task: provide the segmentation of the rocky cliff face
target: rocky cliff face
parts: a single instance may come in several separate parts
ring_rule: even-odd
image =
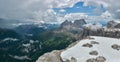
[[[114,22],[112,26],[112,24],[113,20],[112,22],[108,22],[108,23],[107,27],[103,28],[101,25],[97,24],[98,25],[94,24],[88,24],[90,25],[86,24],[88,25],[84,25],[84,31],[83,36],[100,36],[109,37],[116,38],[120,38],[120,27],[118,25],[120,24],[114,24]],[[111,25],[110,26],[110,24],[111,24]],[[116,28],[116,26],[117,26],[117,27]]]
[[[61,28],[63,29],[70,30],[78,30],[83,27],[84,23],[85,25],[86,23],[84,19],[79,19],[81,20],[75,20],[72,24],[72,22],[67,20],[61,24]]]
[[[54,51],[47,53],[46,52],[43,56],[39,57],[37,61],[35,62],[77,62],[76,58],[72,57],[71,60],[69,60],[63,61],[61,57],[62,56],[60,56],[62,51],[60,51],[54,50]]]
[[[86,24],[85,20],[83,19],[79,19],[81,20],[75,20],[73,24],[75,27],[82,28],[84,24]]]
[[[58,51],[57,50],[47,53],[46,52],[43,56],[39,57],[39,59],[35,62],[62,62],[60,55],[61,51]]]
[[[107,28],[120,28],[120,21],[111,21],[107,23]]]

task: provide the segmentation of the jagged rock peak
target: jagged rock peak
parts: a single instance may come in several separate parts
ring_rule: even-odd
[[[86,24],[85,20],[83,19],[79,19],[81,20],[76,20],[74,21],[74,25],[77,27],[81,27],[85,24]]]
[[[120,21],[116,21],[112,20],[113,21],[109,21],[107,24],[107,28],[120,28]]]
[[[73,22],[67,20],[65,21],[60,25],[62,26],[71,25],[72,23]]]
[[[83,19],[79,19],[81,20],[75,20],[72,24],[72,22],[67,20],[62,23],[61,26],[62,28],[67,26],[68,28],[68,26],[71,27],[81,28],[85,23],[86,25],[86,21]]]

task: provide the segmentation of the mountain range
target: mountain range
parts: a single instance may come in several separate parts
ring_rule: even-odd
[[[39,60],[38,58],[41,56],[40,58],[42,58],[43,57],[45,53],[55,50],[59,50],[67,48],[70,44],[75,43],[76,43],[77,40],[80,40],[86,38],[88,36],[100,36],[105,37],[120,38],[120,25],[119,27],[120,23],[119,22],[111,21],[107,23],[106,27],[104,27],[99,23],[94,24],[90,23],[88,23],[83,19],[79,19],[81,20],[76,20],[73,22],[67,20],[60,24],[61,25],[55,24],[32,24],[20,25],[16,27],[11,29],[5,28],[0,28],[0,59],[1,57],[0,62],[35,62],[37,59],[40,61],[42,61],[42,59]],[[51,53],[54,53],[56,53],[56,54],[55,55],[57,58],[59,55],[60,54],[57,54],[56,51]],[[61,51],[57,51],[58,53]],[[49,57],[51,57],[52,56],[48,56]],[[47,58],[46,56],[44,57]],[[50,53],[50,55],[52,54]],[[59,58],[61,58],[60,56]],[[55,60],[57,60],[56,58]],[[59,62],[59,60],[57,61]],[[52,62],[51,60],[50,62]],[[48,58],[49,59],[51,58]]]

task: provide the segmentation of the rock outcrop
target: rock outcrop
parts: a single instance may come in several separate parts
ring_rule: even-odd
[[[120,21],[111,21],[107,23],[107,28],[120,28]]]
[[[67,20],[62,23],[61,26],[62,29],[71,30],[78,30],[83,27],[84,23],[85,25],[86,23],[84,19],[79,19],[81,20],[75,20],[72,24],[72,22]]]
[[[61,51],[54,50],[54,51],[47,53],[46,53],[40,57],[39,58],[36,62],[62,62],[60,55]]]
[[[112,48],[116,50],[120,50],[120,45],[115,44],[111,46]]]
[[[88,53],[91,55],[98,55],[98,52],[96,51],[92,51]]]
[[[87,62],[105,62],[106,60],[103,56],[99,56],[95,58],[91,58],[86,61]]]
[[[86,25],[86,21],[83,19],[79,19],[81,20],[75,20],[73,24],[75,27],[82,28],[85,23]]]
[[[112,26],[112,23],[113,21],[110,22],[109,21],[107,27],[103,28],[105,27],[101,27],[103,26],[99,24],[88,24],[84,25],[83,29],[85,30],[82,32],[84,32],[82,36],[102,36],[107,37],[120,38],[120,29],[119,24],[114,24],[114,22]],[[111,24],[111,25],[110,26],[110,24]],[[118,27],[115,27],[116,26]]]

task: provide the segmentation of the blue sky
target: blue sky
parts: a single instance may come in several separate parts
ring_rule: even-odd
[[[59,8],[53,8],[56,13],[64,14],[75,13],[85,13],[90,16],[95,16],[96,15],[97,16],[102,15],[94,12],[94,10],[98,7],[91,5],[87,6],[83,6],[84,2],[80,2],[76,3],[73,7]],[[104,12],[106,11],[104,7],[101,5],[100,9],[103,13]],[[64,11],[66,12],[58,12],[62,9],[66,10]]]
[[[15,23],[17,26],[16,22],[18,22],[17,20],[20,20],[19,24],[20,23],[34,23],[32,22],[37,23],[60,23],[66,20],[67,19],[74,21],[74,20],[78,19],[83,18],[87,21],[92,22],[98,22],[98,21],[102,22],[118,19],[120,19],[120,0],[109,0],[111,1],[107,0],[9,0],[11,1],[7,0],[0,0],[0,18],[10,20],[15,20],[17,21],[9,21],[13,23],[10,23],[6,21],[3,23],[4,22],[0,22],[0,23],[5,25],[6,24],[14,25]],[[60,13],[61,8],[62,10]],[[83,5],[85,4],[86,6]],[[65,13],[64,11],[65,9]],[[72,6],[74,7],[71,7]]]

